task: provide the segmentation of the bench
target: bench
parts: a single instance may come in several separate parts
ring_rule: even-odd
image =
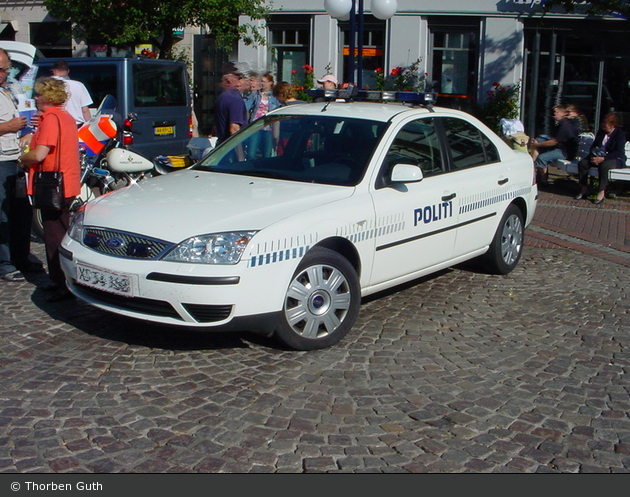
[[[594,139],[594,133],[584,133],[579,135],[578,148],[576,156],[573,160],[559,160],[553,163],[552,165],[572,175],[578,175],[578,162],[583,158],[587,156]],[[626,142],[625,146],[626,158],[626,168],[612,169],[609,172],[609,180],[613,180],[630,181],[630,142]],[[589,170],[589,176],[595,177],[599,177],[599,171],[597,167],[591,167]]]

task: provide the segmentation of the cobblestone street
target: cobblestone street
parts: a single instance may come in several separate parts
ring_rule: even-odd
[[[469,266],[457,267],[363,302],[357,326],[337,347],[315,352],[289,352],[270,339],[249,334],[231,335],[201,334],[147,324],[107,314],[75,300],[49,305],[38,285],[48,280],[43,274],[22,283],[3,284],[0,298],[2,341],[0,352],[0,472],[139,472],[150,473],[177,472],[431,472],[618,473],[630,470],[630,381],[625,374],[630,366],[630,263],[623,233],[610,245],[591,234],[558,227],[557,212],[578,212],[572,200],[543,193],[521,262],[513,273],[505,277],[486,275]],[[607,215],[622,215],[621,229],[628,227],[626,204],[606,202]],[[33,243],[34,254],[43,257],[41,242]]]

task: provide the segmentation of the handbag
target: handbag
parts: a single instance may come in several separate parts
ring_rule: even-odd
[[[61,210],[65,204],[63,177],[63,173],[60,169],[60,139],[57,146],[57,158],[56,163],[57,167],[57,171],[37,171],[33,179],[33,186],[32,207],[36,209],[46,209]],[[61,125],[59,129],[61,134]]]
[[[35,174],[33,188],[32,207],[36,209],[48,209],[61,210],[64,206],[64,196],[63,173],[60,171],[39,171]]]

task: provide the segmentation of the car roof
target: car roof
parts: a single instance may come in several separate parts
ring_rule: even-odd
[[[343,117],[354,118],[386,122],[390,121],[394,116],[406,113],[412,113],[418,115],[429,115],[433,112],[428,108],[417,106],[413,107],[399,103],[393,102],[387,103],[365,102],[317,102],[313,103],[297,104],[281,107],[273,111],[274,114],[307,115],[313,115]],[[435,108],[434,110],[445,111],[451,111],[452,109]]]

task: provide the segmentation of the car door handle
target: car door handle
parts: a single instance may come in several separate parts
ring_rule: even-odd
[[[452,193],[452,194],[445,196],[442,197],[442,201],[446,202],[451,200],[455,198],[456,197],[456,193]]]
[[[503,179],[502,179],[498,181],[498,183],[499,185],[503,185],[507,183],[510,180],[507,178]]]

